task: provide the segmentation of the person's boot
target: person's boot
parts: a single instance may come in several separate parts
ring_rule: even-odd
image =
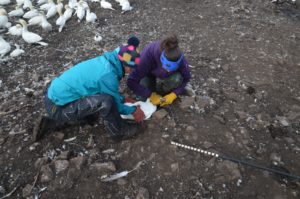
[[[141,128],[141,127],[139,124],[135,123],[128,123],[123,120],[122,121],[121,125],[119,125],[117,126],[105,120],[104,119],[104,123],[105,127],[109,134],[112,139],[117,141],[122,140],[133,138],[136,134],[137,135]]]
[[[56,130],[56,124],[55,120],[52,119],[44,116],[40,116],[37,121],[34,127],[33,132],[33,141],[36,142],[42,139],[45,135],[50,133]]]

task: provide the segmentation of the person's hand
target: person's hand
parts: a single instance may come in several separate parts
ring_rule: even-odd
[[[125,98],[124,102],[127,103],[135,103],[136,101],[129,97],[125,97]]]
[[[139,122],[143,121],[143,120],[145,117],[144,113],[141,109],[140,106],[136,106],[136,111],[132,114],[133,116],[135,121],[139,123]]]
[[[158,95],[157,93],[153,92],[150,97],[150,102],[154,105],[159,105],[161,102],[162,96]]]
[[[177,97],[177,95],[173,92],[169,93],[168,95],[166,95],[163,97],[164,101],[160,103],[162,104],[159,105],[163,106],[166,106],[172,104],[173,102]]]

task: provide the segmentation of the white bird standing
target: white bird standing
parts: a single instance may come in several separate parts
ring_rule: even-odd
[[[44,13],[42,15],[42,20],[41,25],[43,29],[44,30],[50,32],[48,31],[52,31],[52,25],[48,22],[46,17]]]
[[[46,43],[41,41],[42,39],[42,37],[35,33],[31,32],[28,31],[27,26],[27,22],[25,20],[21,19],[19,19],[19,21],[22,25],[23,26],[22,33],[22,37],[24,40],[26,42],[30,44],[36,43],[41,45],[45,46],[49,45]]]
[[[104,0],[101,0],[100,4],[102,8],[107,9],[115,10],[112,6],[112,4]]]
[[[0,5],[7,5],[11,3],[11,1],[9,0],[0,0]]]
[[[67,22],[70,18],[71,18],[73,13],[73,9],[67,4],[65,6],[65,10],[64,14],[63,14]]]
[[[23,5],[25,0],[16,0],[17,5],[22,6]]]
[[[15,44],[16,49],[11,52],[10,55],[12,57],[17,57],[26,52],[22,49],[19,48],[21,47],[17,44]]]
[[[2,8],[0,8],[0,28],[4,28],[7,27],[8,22],[8,18],[6,14],[7,14],[6,10]]]
[[[87,7],[86,14],[86,21],[89,22],[94,23],[97,19],[97,17],[95,13],[89,11],[91,10],[88,8]]]
[[[22,34],[22,26],[20,24],[16,24],[16,25],[9,28],[7,34],[13,35],[16,36],[21,36]]]
[[[77,5],[76,13],[78,18],[78,22],[79,22],[84,18],[85,14],[85,10],[83,5],[82,0],[80,0],[78,4]]]
[[[40,10],[48,11],[53,5],[54,5],[56,4],[52,1],[54,0],[48,0],[48,3],[44,4],[40,6]]]
[[[20,17],[24,15],[24,12],[22,8],[18,5],[15,7],[15,10],[13,10],[8,13],[9,17]]]
[[[40,25],[42,21],[42,17],[43,18],[41,14],[39,15],[34,17],[30,19],[29,18],[28,25],[29,26],[36,25]]]
[[[23,16],[23,18],[29,19],[39,15],[39,11],[32,6],[30,7],[30,11],[26,12]]]
[[[23,9],[30,8],[33,6],[31,1],[29,0],[24,0],[23,5]]]
[[[57,12],[57,8],[55,3],[51,4],[51,6],[48,10],[47,14],[46,15],[47,19],[52,17],[55,16]]]
[[[38,0],[37,3],[39,5],[40,5],[44,4],[48,2],[48,0]]]
[[[77,8],[77,0],[69,0],[68,5],[71,9],[75,9],[76,6]]]
[[[4,40],[2,36],[0,36],[0,53],[1,57],[2,57],[8,53],[11,49],[11,48],[10,44],[6,41]]]
[[[62,13],[62,9],[61,8],[57,8],[57,12],[59,13],[59,17],[56,21],[56,25],[60,26],[59,27],[59,31],[60,33],[65,25],[66,20],[63,14]]]

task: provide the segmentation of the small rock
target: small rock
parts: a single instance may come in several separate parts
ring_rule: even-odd
[[[54,176],[52,171],[50,167],[48,166],[50,165],[43,165],[41,168],[40,180],[42,183],[46,183],[51,181],[52,180]]]
[[[210,106],[210,98],[205,96],[197,96],[196,99],[196,103],[200,109],[203,109]]]
[[[91,134],[88,140],[88,142],[86,146],[88,149],[93,148],[95,143],[94,140],[93,136]]]
[[[248,116],[248,114],[243,111],[235,111],[236,114],[238,118],[243,120],[247,118]]]
[[[206,149],[207,149],[213,146],[214,145],[210,142],[206,141],[203,143],[203,147]]]
[[[3,194],[6,192],[5,190],[1,185],[0,187],[0,193]]]
[[[140,187],[138,193],[136,197],[136,199],[149,199],[149,192],[146,188],[142,187]]]
[[[177,163],[173,163],[172,165],[171,163],[171,168],[172,172],[174,172],[178,170],[179,168],[179,164]]]
[[[281,125],[286,127],[290,125],[289,122],[288,122],[286,117],[281,117],[277,116],[276,118],[277,118]]]
[[[186,131],[191,132],[195,130],[196,129],[192,126],[187,126],[186,129]]]
[[[79,170],[81,169],[84,164],[85,164],[87,160],[86,157],[82,156],[77,156],[79,157],[72,158],[70,161],[70,165],[75,168]]]
[[[240,179],[242,178],[240,171],[237,164],[227,160],[225,160],[217,165],[217,167],[218,171],[224,175],[229,181]]]
[[[112,162],[106,162],[102,163],[95,163],[91,165],[90,166],[90,167],[95,168],[98,172],[103,173],[110,172],[114,172],[116,171],[116,167],[114,163]]]
[[[44,158],[39,158],[35,161],[34,166],[37,170],[38,169],[47,162],[47,158],[43,157]]]
[[[270,160],[274,162],[278,162],[277,163],[281,162],[281,156],[280,155],[276,153],[272,153],[270,156]]]
[[[62,151],[60,155],[55,158],[61,160],[66,160],[70,158],[71,154],[71,151]]]
[[[55,170],[57,174],[65,170],[69,167],[69,161],[65,160],[57,160],[54,162],[55,166]]]
[[[195,100],[194,97],[186,97],[182,98],[180,103],[179,105],[181,109],[185,109],[189,108],[194,105]]]
[[[31,195],[32,187],[32,185],[28,184],[22,189],[22,196],[25,198]]]
[[[122,178],[121,178],[117,180],[117,184],[121,186],[123,186],[127,184],[127,180],[126,180]]]
[[[168,113],[165,109],[161,109],[157,111],[153,114],[153,118],[155,119],[159,119],[158,120],[163,118],[167,116],[168,114]]]
[[[217,115],[213,115],[214,118],[218,120],[221,124],[225,124],[226,122],[224,117],[222,116]]]
[[[54,137],[57,141],[63,141],[65,135],[63,134],[65,133],[57,132],[53,135]]]

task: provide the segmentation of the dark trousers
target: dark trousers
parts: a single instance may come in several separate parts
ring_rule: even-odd
[[[111,136],[119,136],[121,133],[121,126],[122,120],[118,111],[116,105],[112,96],[107,94],[96,94],[79,99],[65,105],[61,106],[55,105],[45,94],[45,107],[49,117],[54,120],[55,120],[58,126],[62,126],[70,122],[78,122],[85,119],[87,117],[93,115],[98,115],[103,118],[105,123],[108,128],[113,128],[108,131]]]
[[[170,93],[171,92],[176,88],[182,84],[183,79],[182,75],[178,72],[175,73],[166,78],[158,78],[154,76],[147,76],[143,78],[140,82],[140,84],[149,89],[153,92],[155,92],[163,96]],[[142,99],[143,101],[147,99]]]

